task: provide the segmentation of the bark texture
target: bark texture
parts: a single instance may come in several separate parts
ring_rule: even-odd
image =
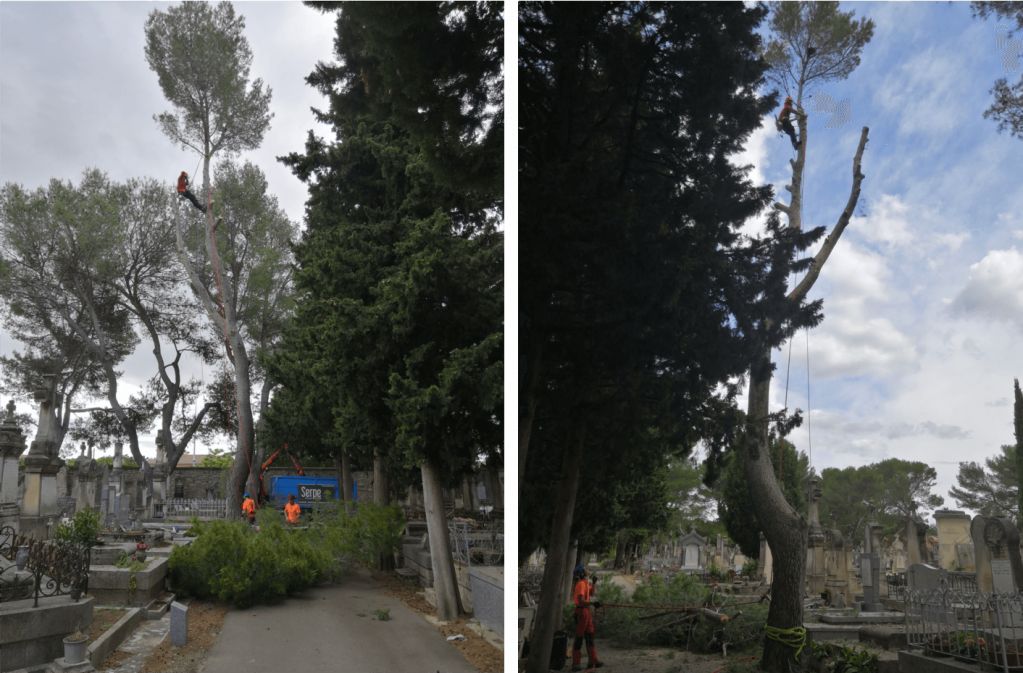
[[[449,533],[444,507],[443,493],[438,470],[427,459],[421,467],[425,510],[430,548],[431,563],[434,579],[438,619],[449,621],[457,619],[462,610],[451,549]]]

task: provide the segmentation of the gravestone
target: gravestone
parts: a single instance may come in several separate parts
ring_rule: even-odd
[[[36,435],[24,460],[24,491],[20,525],[22,532],[40,539],[47,539],[54,518],[59,514],[57,483],[57,474],[64,462],[58,456],[58,424],[56,413],[62,398],[55,390],[55,384],[51,375],[49,388],[36,391],[35,399],[39,404],[39,417]]]
[[[928,564],[913,564],[906,570],[907,588],[924,594],[932,592],[941,588],[941,583],[947,576],[947,571]]]
[[[1002,594],[1015,594],[1023,582],[1023,561],[1020,556],[1019,543],[1019,535],[1014,525],[1008,519],[992,517],[977,517],[971,525],[971,534],[980,534],[980,540],[974,537],[975,554],[978,558],[977,580],[979,590]],[[980,556],[977,552],[979,546],[984,546],[986,553],[984,578],[985,586],[981,584],[981,567]],[[983,525],[975,525],[978,518],[983,518]],[[985,585],[990,580],[990,589]]]
[[[867,525],[865,533],[865,552],[860,555],[860,575],[863,592],[863,601],[862,610],[868,612],[875,612],[883,610],[883,606],[880,601],[880,597],[882,589],[881,584],[880,553],[880,535],[881,527],[873,522]]]
[[[806,575],[809,594],[813,596],[821,595],[825,591],[827,577],[825,555],[826,534],[819,521],[819,507],[818,502],[822,496],[821,481],[815,472],[811,471],[808,481],[808,543],[806,565]]]
[[[173,600],[170,610],[170,629],[171,641],[174,646],[181,647],[187,644],[187,636],[188,606]]]
[[[17,503],[18,497],[18,461],[26,446],[25,438],[15,418],[15,405],[12,399],[6,406],[6,413],[0,423],[0,527],[8,525],[18,528],[18,521],[20,509]]]
[[[971,522],[970,531],[974,546],[975,574],[978,591],[985,593],[992,593],[993,587],[990,550],[984,540],[984,529],[989,518],[982,515],[976,515]]]

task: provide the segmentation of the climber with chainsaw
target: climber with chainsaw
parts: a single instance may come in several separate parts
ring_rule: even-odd
[[[793,107],[793,101],[791,97],[787,95],[782,109],[778,115],[776,122],[776,128],[780,131],[786,133],[790,138],[793,148],[798,150],[800,144],[794,127],[792,123],[792,117],[801,115],[800,111]]]
[[[182,171],[178,178],[177,187],[178,196],[188,199],[192,204],[196,208],[205,214],[207,209],[202,205],[200,203],[196,197],[189,189],[189,180],[187,172]]]

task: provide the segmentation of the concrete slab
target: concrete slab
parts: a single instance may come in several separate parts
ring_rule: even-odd
[[[856,615],[834,614],[821,614],[819,618],[822,623],[831,624],[892,624],[905,622],[905,614],[897,612],[861,612]]]
[[[977,665],[964,663],[951,658],[927,657],[918,651],[899,651],[899,673],[976,673],[980,669]]]
[[[473,673],[477,672],[433,625],[376,585],[366,572],[354,572],[339,585],[316,588],[275,606],[261,606],[248,610],[228,611],[220,637],[209,652],[203,673],[277,673],[294,670],[345,673],[392,673],[396,671],[442,671],[446,673]],[[378,610],[388,610],[390,619],[382,622],[374,618]]]
[[[104,673],[139,673],[146,659],[166,636],[169,630],[170,621],[169,613],[159,620],[140,620],[139,625],[134,631],[116,650],[127,655],[116,667],[106,669]]]

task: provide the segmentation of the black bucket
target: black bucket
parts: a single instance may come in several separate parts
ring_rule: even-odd
[[[567,633],[564,631],[556,631],[554,634],[550,659],[550,669],[559,671],[563,669],[566,663]]]

